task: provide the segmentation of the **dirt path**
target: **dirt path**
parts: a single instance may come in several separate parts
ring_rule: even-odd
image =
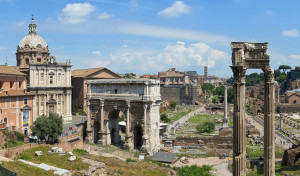
[[[10,161],[14,161],[10,159],[2,156],[0,156],[0,161],[9,162]]]

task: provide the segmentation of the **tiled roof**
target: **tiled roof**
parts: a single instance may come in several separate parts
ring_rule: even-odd
[[[107,70],[107,71],[112,73],[113,74],[117,77],[121,78],[121,76],[104,67],[100,67],[102,68],[94,68],[86,69],[72,70],[71,74],[73,78],[78,77],[86,78],[87,77],[90,75],[102,70]],[[109,78],[111,78],[110,76]]]
[[[27,92],[23,90],[19,90],[11,89],[7,91],[4,91],[0,92],[0,97],[4,97],[15,96],[31,96],[35,95],[35,93]]]
[[[104,69],[104,67],[100,67],[102,68],[94,68],[86,69],[72,70],[72,74],[71,72],[72,77],[85,77],[96,72]]]
[[[15,66],[8,66],[0,65],[0,74],[16,75],[26,76],[27,75],[19,71],[19,67]]]

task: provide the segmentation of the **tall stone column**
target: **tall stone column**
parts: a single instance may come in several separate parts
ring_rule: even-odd
[[[147,121],[147,110],[148,106],[146,103],[143,105],[144,109],[144,133],[142,138],[143,140],[143,144],[141,148],[141,152],[146,153],[147,153],[149,149],[148,140],[149,139],[147,131],[148,130]]]
[[[263,68],[264,74],[264,91],[265,89],[264,96],[264,175],[267,176],[274,176],[275,174],[275,128],[274,119],[275,101],[274,80],[274,70],[269,67],[265,68]]]
[[[233,176],[246,176],[246,170],[247,172],[246,165],[246,132],[245,111],[245,83],[246,71],[246,67],[240,66],[231,66],[232,72],[233,70],[234,82],[234,100],[233,121],[233,142],[234,140],[233,147]]]
[[[101,115],[100,120],[100,126],[99,137],[98,144],[102,145],[106,145],[106,133],[104,125],[104,101],[105,101],[104,99],[100,99],[100,114],[101,112],[100,117]]]
[[[87,135],[85,141],[89,143],[90,143],[94,142],[92,140],[92,136],[91,121],[91,117],[90,106],[90,102],[91,101],[87,100],[87,131],[86,129]]]
[[[228,127],[228,123],[227,110],[227,87],[225,84],[224,89],[224,114],[223,123],[223,127]]]
[[[130,131],[130,124],[131,126],[130,121],[130,101],[126,101],[126,106],[127,104],[126,109],[127,107],[126,118],[126,133],[125,140],[124,149],[128,150],[132,150],[133,148],[132,137],[132,133]]]

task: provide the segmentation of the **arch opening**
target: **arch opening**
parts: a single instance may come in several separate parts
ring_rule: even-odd
[[[143,134],[143,130],[141,126],[140,125],[136,125],[138,126],[135,126],[134,131],[134,148],[139,150],[142,146],[143,144],[143,137],[142,139]]]

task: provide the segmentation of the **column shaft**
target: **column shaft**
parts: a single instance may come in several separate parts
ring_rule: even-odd
[[[270,68],[269,67],[263,69],[264,73],[264,84],[265,82],[264,88],[265,92],[264,93],[264,175],[267,176],[274,176],[275,174],[275,136],[274,115],[274,109],[275,111],[274,103],[275,99],[274,82],[274,71]]]
[[[126,133],[125,140],[124,149],[128,150],[132,150],[133,148],[132,139],[131,141],[132,135],[130,131],[130,125],[131,127],[130,120],[130,101],[126,101],[127,106],[126,119]]]
[[[241,66],[231,66],[232,70],[234,74],[234,101],[233,122],[233,138],[234,142],[233,147],[233,175],[236,176],[246,176],[246,133],[245,112],[245,86],[246,68]]]
[[[227,87],[225,84],[224,89],[224,116],[223,123],[223,127],[227,127],[228,125],[227,109]]]

